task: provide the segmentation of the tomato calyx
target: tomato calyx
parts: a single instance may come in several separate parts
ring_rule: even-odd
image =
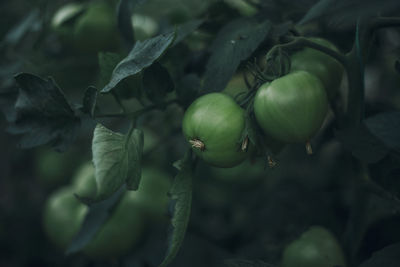
[[[205,150],[205,146],[204,141],[203,143],[200,139],[196,138],[192,138],[194,139],[190,139],[189,142],[193,148],[196,148],[200,150],[200,151],[204,151]]]

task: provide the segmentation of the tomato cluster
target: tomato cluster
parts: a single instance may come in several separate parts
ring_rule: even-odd
[[[330,56],[320,51],[310,48],[306,48],[291,55],[291,69],[289,73],[270,82],[266,82],[259,87],[254,98],[253,107],[255,119],[262,130],[262,136],[267,147],[274,153],[279,152],[286,143],[304,143],[309,144],[310,140],[322,126],[329,108],[329,100],[335,97],[343,75],[343,68],[339,62]],[[240,83],[235,75],[230,84],[234,84],[234,89],[225,89],[223,93],[211,93],[200,97],[191,104],[185,114],[183,121],[183,133],[197,155],[209,164],[220,167],[232,167],[243,161],[248,154],[241,143],[245,126],[245,110],[236,103],[232,97],[232,90],[236,93],[241,91],[238,86],[246,87],[244,82]],[[311,41],[336,51],[339,50],[328,41],[320,38],[310,38]],[[307,145],[308,153],[312,152],[311,147]]]
[[[142,179],[138,191],[126,191],[113,210],[109,218],[90,242],[84,249],[83,253],[94,259],[109,259],[116,258],[128,253],[132,247],[139,243],[146,232],[146,227],[149,223],[166,222],[167,206],[169,200],[167,194],[171,184],[169,177],[164,173],[153,168],[143,168]],[[43,223],[44,229],[49,239],[59,247],[65,249],[71,242],[81,227],[85,217],[88,212],[88,207],[79,201],[73,194],[86,197],[95,197],[96,193],[96,182],[92,163],[83,166],[76,175],[71,184],[60,188],[49,197],[46,203],[43,218]]]

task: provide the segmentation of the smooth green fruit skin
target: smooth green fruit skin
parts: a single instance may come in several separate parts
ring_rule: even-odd
[[[135,244],[139,242],[145,226],[143,213],[137,204],[135,191],[128,191],[121,199],[113,213],[88,245],[84,248],[83,252],[93,258],[99,259],[114,258],[119,257],[129,252]],[[87,207],[76,199],[74,195],[74,188],[70,186],[60,189],[50,196],[45,206],[43,222],[45,231],[50,240],[63,249],[65,250],[79,230],[88,211]]]
[[[51,194],[47,201],[44,209],[43,220],[44,229],[49,239],[59,247],[65,249],[79,230],[86,214],[88,210],[87,207],[77,200],[74,196],[74,189],[71,187],[63,187]]]
[[[88,162],[86,163],[80,167],[72,181],[73,187],[74,187],[74,191],[79,197],[96,198],[97,188],[95,177],[95,171],[94,166],[92,162]]]
[[[254,100],[254,112],[258,123],[266,134],[279,141],[287,143],[307,142],[320,128],[328,110],[328,101],[326,93],[321,82],[316,76],[304,71],[297,71],[286,75],[275,80],[270,83],[266,83],[259,88]]]
[[[202,96],[195,100],[188,108],[184,115],[182,127],[184,135],[187,141],[197,139],[204,143],[205,147],[203,151],[201,149],[193,147],[194,152],[208,164],[218,167],[232,167],[240,163],[247,157],[247,153],[240,151],[240,139],[245,126],[245,112],[231,97],[222,93],[212,93]]]
[[[294,241],[284,249],[281,267],[331,267],[338,266],[345,267],[346,263],[344,254],[338,242],[332,233],[323,227],[318,226],[314,226],[302,234],[300,238]]]
[[[320,51],[316,50],[312,48],[306,48],[297,52],[291,56],[291,71],[295,71],[302,70],[307,71],[313,74],[319,78],[324,86],[327,92],[328,98],[331,99],[335,97],[337,93],[343,77],[344,69],[341,63],[340,63],[335,59],[328,55]],[[338,52],[340,52],[336,46],[327,40],[320,38],[312,37],[314,38],[309,38],[310,40],[327,47]]]
[[[222,92],[232,97],[234,97],[240,93],[244,93],[248,91],[247,86],[242,73],[239,73],[234,75],[225,88]]]
[[[136,244],[138,244],[142,237],[145,230],[145,223],[144,214],[138,206],[136,199],[136,192],[132,191],[129,191],[125,193],[120,202],[109,219],[99,231],[91,242],[85,247],[83,252],[90,257],[97,259],[105,259],[116,258],[129,253]]]
[[[116,29],[116,21],[114,11],[107,3],[99,2],[98,3],[94,2],[82,16],[78,19],[74,28],[74,41],[76,48],[84,52],[96,51],[103,51],[112,49],[118,42],[118,32]]]
[[[170,189],[172,184],[171,179],[166,173],[153,167],[148,166],[142,169],[142,175],[138,190],[137,192],[136,201],[143,211],[152,222],[162,220],[168,218],[167,214],[169,201],[170,199],[168,193]]]
[[[97,259],[106,259],[117,258],[130,252],[132,248],[140,241],[145,231],[147,222],[158,223],[167,219],[167,212],[169,200],[168,194],[171,184],[170,177],[162,171],[152,168],[144,167],[142,173],[142,177],[138,191],[127,191],[117,205],[110,217],[105,223],[89,244],[84,248],[83,252],[92,258]],[[63,249],[67,247],[78,232],[88,211],[88,207],[78,201],[74,195],[76,193],[81,196],[94,196],[96,191],[96,186],[93,166],[91,162],[83,165],[79,170],[77,174],[72,181],[72,186],[64,187],[53,193],[49,198],[46,203],[43,220],[44,228],[50,240]]]

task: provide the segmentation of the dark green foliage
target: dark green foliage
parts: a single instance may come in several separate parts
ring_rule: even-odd
[[[12,133],[17,134],[23,134],[20,144],[22,148],[30,148],[41,145],[50,143],[56,149],[62,151],[66,149],[74,140],[78,129],[80,125],[80,120],[74,113],[74,111],[65,98],[64,94],[51,78],[45,80],[31,74],[24,73],[14,76],[20,88],[19,94],[15,106],[16,116],[8,130]]]
[[[97,232],[101,227],[107,219],[111,213],[113,208],[118,202],[121,197],[126,190],[125,187],[122,187],[110,197],[108,199],[98,203],[92,204],[89,206],[89,210],[85,217],[84,221],[80,230],[67,249],[65,254],[75,253],[83,249],[93,238]]]
[[[400,3],[395,0],[387,0],[383,1],[375,0],[367,0],[369,1],[357,0],[319,0],[306,14],[299,22],[299,24],[304,24],[311,21],[320,19],[337,28],[344,27],[355,26],[358,18],[363,17],[369,17],[379,13],[381,14],[392,13],[395,11],[399,11],[400,7]]]
[[[169,71],[158,62],[154,62],[151,66],[144,70],[143,77],[143,82],[144,92],[151,102],[156,103],[160,103],[165,99],[166,95],[174,90],[174,84],[171,77],[168,72]]]
[[[65,20],[65,26],[72,26],[92,2],[106,1],[113,10],[114,36],[109,47],[98,51],[93,43],[83,52],[64,40],[51,26],[52,17],[67,1],[31,0],[0,1],[0,111],[0,125],[9,132],[0,131],[0,171],[0,266],[112,266],[271,267],[281,266],[283,249],[311,225],[320,225],[332,230],[346,253],[347,267],[363,267],[400,266],[399,251],[400,233],[398,229],[400,206],[400,105],[399,20],[400,4],[398,0],[316,0],[223,0],[80,0],[83,9]],[[290,145],[276,142],[264,134],[254,117],[253,98],[265,78],[280,76],[271,65],[263,61],[273,46],[282,45],[272,57],[277,66],[288,67],[287,56],[306,47],[293,45],[300,36],[325,38],[336,44],[347,73],[338,94],[330,103],[331,111],[321,128],[310,140],[314,154],[307,157],[303,144]],[[190,153],[182,133],[182,119],[188,106],[201,95],[224,90],[234,76],[247,77],[249,82],[235,100],[246,112],[246,124],[238,144],[248,143],[248,158],[240,165],[227,169],[212,167]],[[91,259],[80,253],[102,227],[126,190],[139,190],[143,166],[165,170],[167,177],[175,177],[169,193],[169,211],[147,225],[139,244],[125,257],[102,262]],[[42,177],[36,171],[39,158],[35,147],[47,144],[62,152],[72,145],[73,164],[65,162],[68,173],[59,173],[42,161],[42,168],[53,171],[48,180],[54,184],[60,176],[66,181],[79,161],[94,162],[97,196],[75,195],[90,208],[82,227],[65,254],[45,239],[39,214],[43,214],[43,204],[54,188],[41,185]],[[135,35],[133,21],[135,17],[154,24],[152,34]],[[391,17],[377,26],[379,31],[367,27],[378,18]],[[31,150],[15,150],[16,143]],[[92,32],[105,32],[94,27]],[[214,128],[219,131],[221,121]]]
[[[166,49],[170,46],[174,39],[175,33],[170,31],[170,33],[157,36],[151,39],[146,40],[142,42],[137,42],[127,57],[122,60],[115,68],[112,74],[110,82],[100,91],[106,93],[110,91],[120,82],[124,79],[130,76],[134,75],[138,73],[143,69],[149,66],[163,54]]]
[[[129,45],[131,45],[135,42],[134,31],[131,21],[131,17],[136,6],[141,4],[147,0],[134,0],[136,1],[128,0],[120,0],[117,9],[118,27],[120,31],[122,36]]]
[[[185,155],[181,162],[178,174],[175,177],[170,192],[173,210],[172,209],[171,229],[169,235],[169,241],[167,253],[163,261],[158,267],[164,267],[169,265],[175,257],[179,250],[183,242],[188,225],[191,211],[192,195],[193,163],[192,154],[190,150]]]
[[[88,114],[92,117],[94,117],[94,115],[96,107],[98,92],[98,90],[94,87],[91,86],[87,88],[84,94],[83,100],[82,109],[83,112]]]
[[[240,63],[249,57],[265,39],[270,32],[272,23],[269,21],[260,22],[249,19],[238,19],[231,22],[220,30],[210,49],[212,54],[207,64],[204,83],[202,91],[203,94],[211,92],[222,91],[235,72]]]
[[[400,244],[396,242],[396,244],[391,245],[382,249],[382,250],[375,252],[370,259],[358,266],[361,267],[376,267],[380,266],[391,267],[396,267],[399,265],[400,259],[400,253],[399,255],[400,248]]]

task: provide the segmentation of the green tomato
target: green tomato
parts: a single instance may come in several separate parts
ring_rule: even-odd
[[[116,16],[114,11],[111,6],[104,2],[93,2],[88,8],[86,12],[82,15],[79,18],[74,26],[74,42],[77,49],[86,52],[94,52],[108,50],[112,49],[119,40],[118,32],[116,26]]]
[[[70,243],[79,230],[86,214],[88,210],[87,206],[83,205],[80,201],[75,198],[74,193],[74,189],[71,187],[63,187],[51,194],[46,203],[44,210],[43,223],[45,231],[49,239],[59,247],[65,249]]]
[[[339,87],[341,83],[344,71],[343,65],[335,59],[328,55],[320,51],[316,50],[312,48],[306,48],[298,52],[297,52],[291,56],[291,71],[303,70],[311,73],[318,77],[321,81],[325,88],[327,92],[328,98],[333,99],[336,95]],[[308,39],[314,42],[336,51],[340,52],[335,45],[327,40],[320,38],[313,37]]]
[[[53,17],[51,24],[53,29],[64,43],[74,48],[78,51],[89,53],[96,53],[100,51],[109,50],[118,46],[120,40],[117,28],[116,16],[113,8],[111,4],[104,1],[94,1],[86,5],[75,3],[68,4],[60,8]]]
[[[104,259],[117,258],[130,252],[134,246],[138,244],[141,240],[145,231],[145,216],[138,206],[136,198],[136,192],[132,191],[127,191],[118,204],[112,215],[91,241],[85,248],[83,252],[90,257],[97,259]]]
[[[234,75],[225,88],[222,92],[232,97],[234,97],[240,93],[244,93],[248,91],[247,85],[246,84],[242,73],[239,73]]]
[[[245,126],[245,112],[232,98],[222,93],[211,93],[200,97],[193,102],[185,112],[182,125],[184,136],[191,145],[195,153],[206,162],[217,167],[232,167],[243,161],[247,156],[246,152],[241,151],[240,139]]]
[[[314,226],[302,234],[299,239],[296,240],[291,243],[284,249],[281,267],[331,267],[338,266],[345,267],[346,263],[344,254],[338,242],[332,233],[323,227],[318,226]]]
[[[83,197],[94,198],[96,195],[97,191],[97,187],[95,177],[95,170],[92,162],[89,162],[80,167],[80,168],[73,179],[72,183],[74,190],[74,194],[75,192],[78,196]]]
[[[169,201],[168,193],[170,189],[172,184],[169,175],[162,171],[151,167],[144,167],[142,170],[142,175],[138,190],[136,196],[136,201],[143,211],[151,221],[157,221],[167,218],[167,214]]]
[[[138,205],[136,198],[136,192],[130,191],[125,193],[113,212],[90,243],[84,248],[83,252],[93,258],[100,259],[119,257],[129,252],[134,245],[138,243],[143,235],[145,224],[144,215]],[[44,229],[50,240],[63,249],[67,247],[78,232],[88,211],[87,206],[78,201],[74,196],[75,190],[72,186],[64,187],[53,193],[46,202],[43,219]]]
[[[57,10],[52,19],[51,24],[52,29],[57,33],[61,40],[69,45],[73,45],[73,28],[72,26],[76,18],[80,16],[85,9],[84,5],[80,3],[68,3]]]
[[[50,149],[46,148],[47,149],[40,149],[35,152],[34,164],[35,166],[35,173],[39,181],[44,185],[48,187],[53,187],[65,183],[73,174],[73,167],[80,162],[80,157],[78,155],[76,150],[71,149],[63,153],[60,153]]]
[[[287,143],[308,142],[313,135],[320,129],[328,110],[328,102],[326,93],[321,82],[316,76],[304,71],[299,71],[290,73],[271,82],[263,84],[258,90],[254,100],[254,111],[256,119],[258,123],[266,134],[279,141]]]

